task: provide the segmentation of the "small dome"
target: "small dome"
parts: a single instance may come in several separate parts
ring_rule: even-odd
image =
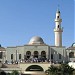
[[[44,42],[42,38],[37,36],[35,36],[31,38],[29,42],[29,44],[44,44]]]
[[[72,47],[75,47],[75,43],[74,44],[73,42]]]

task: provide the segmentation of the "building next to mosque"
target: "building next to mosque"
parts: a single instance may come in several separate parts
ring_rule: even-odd
[[[63,27],[62,29],[61,24],[62,20],[60,16],[61,14],[59,10],[58,9],[56,13],[55,24],[54,32],[55,34],[55,45],[53,46],[47,45],[41,37],[37,36],[32,37],[30,40],[28,44],[21,46],[9,47],[5,48],[0,46],[0,61],[4,63],[12,63],[12,64],[16,62],[19,64],[19,63],[30,62],[30,63],[35,62],[44,62],[59,63],[63,63],[71,61],[75,61],[75,43],[73,43],[71,47],[67,48],[64,46],[62,46],[62,37]]]

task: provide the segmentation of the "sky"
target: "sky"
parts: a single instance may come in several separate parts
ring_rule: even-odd
[[[74,12],[74,0],[0,0],[0,43],[3,47],[14,46],[21,46],[27,44],[28,44],[28,43],[33,36],[41,36],[39,37],[43,38],[44,42],[49,45],[54,45],[54,31],[53,31],[55,27],[55,22],[54,22],[56,11],[58,7],[59,4],[59,9],[61,13],[62,22],[61,24],[64,29],[62,34],[62,38],[63,46],[69,47],[74,41],[75,43],[74,31],[75,33],[74,24],[75,26],[74,17],[75,17]]]

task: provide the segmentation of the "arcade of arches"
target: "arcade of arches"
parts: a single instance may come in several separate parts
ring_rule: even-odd
[[[33,54],[34,55],[31,55],[31,52],[29,51],[26,52],[26,57],[25,58],[29,59],[30,57],[33,56],[33,58],[40,58],[38,57],[46,58],[46,52],[45,51],[41,51],[41,55],[40,56],[38,51],[34,51]]]

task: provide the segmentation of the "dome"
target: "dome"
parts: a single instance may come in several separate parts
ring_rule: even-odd
[[[35,36],[31,38],[29,42],[29,44],[44,44],[44,42],[42,38],[37,36]]]
[[[73,42],[72,47],[75,47],[75,43],[74,44]]]

